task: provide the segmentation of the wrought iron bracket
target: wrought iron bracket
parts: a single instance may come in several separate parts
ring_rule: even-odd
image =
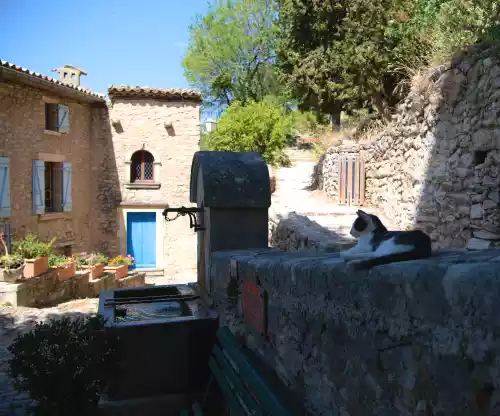
[[[168,208],[164,209],[163,214],[162,214],[167,222],[173,221],[181,216],[188,215],[190,220],[190,228],[194,228],[194,231],[202,231],[206,229],[199,224],[198,223],[196,214],[204,212],[203,208],[194,207],[188,208],[183,206],[179,208]],[[169,218],[168,215],[170,213],[175,213],[177,214],[174,218]]]

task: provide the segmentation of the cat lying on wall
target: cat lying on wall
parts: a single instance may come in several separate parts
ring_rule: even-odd
[[[381,221],[377,216],[358,210],[356,219],[353,224],[350,232],[353,237],[358,238],[358,243],[349,250],[340,253],[341,257],[348,261],[348,267],[356,269],[365,269],[384,264],[412,260],[429,258],[432,254],[430,237],[420,230],[404,231],[388,231]]]

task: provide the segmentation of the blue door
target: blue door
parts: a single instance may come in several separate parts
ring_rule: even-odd
[[[127,215],[127,253],[134,257],[136,262],[135,265],[136,268],[156,268],[156,212],[129,212]]]

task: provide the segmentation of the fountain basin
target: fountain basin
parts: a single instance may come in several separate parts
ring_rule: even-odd
[[[108,381],[107,396],[108,400],[118,400],[174,394],[182,394],[203,389],[209,378],[208,360],[214,343],[219,321],[217,312],[205,306],[190,285],[167,285],[141,288],[115,289],[101,293],[99,303],[99,313],[107,320],[106,329],[116,331],[120,338],[123,351],[123,357],[120,364],[120,371]]]

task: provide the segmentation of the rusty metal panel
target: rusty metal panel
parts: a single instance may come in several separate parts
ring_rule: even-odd
[[[267,332],[267,294],[264,289],[255,283],[249,280],[244,280],[242,286],[242,300],[243,318],[260,336],[265,337]]]

